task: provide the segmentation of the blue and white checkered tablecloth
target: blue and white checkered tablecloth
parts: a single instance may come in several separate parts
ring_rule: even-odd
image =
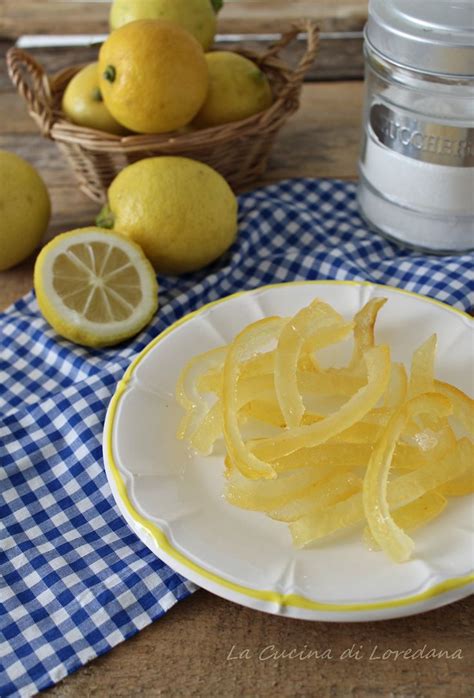
[[[225,258],[203,272],[179,278],[160,277],[160,308],[152,324],[134,340],[113,349],[91,350],[75,346],[56,336],[40,315],[32,292],[0,317],[0,696],[32,696],[139,631],[193,591],[194,587],[154,556],[128,528],[114,503],[102,465],[101,444],[105,413],[116,384],[132,359],[148,342],[172,322],[205,303],[239,290],[254,288],[268,283],[307,279],[356,279],[388,284],[425,294],[466,310],[474,305],[473,255],[429,256],[402,249],[369,232],[357,213],[354,184],[331,180],[290,180],[240,196],[240,237]]]

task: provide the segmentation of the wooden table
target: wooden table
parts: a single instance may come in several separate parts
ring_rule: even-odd
[[[138,635],[94,661],[47,692],[56,698],[159,696],[235,697],[298,696],[365,698],[371,696],[414,698],[473,697],[474,687],[468,668],[474,657],[472,627],[474,602],[472,598],[420,616],[383,622],[354,624],[311,623],[266,615],[237,606],[201,590]],[[359,143],[362,82],[342,80],[335,82],[310,82],[304,86],[301,108],[278,137],[266,176],[258,184],[299,176],[355,178]],[[92,222],[98,207],[78,191],[74,178],[54,144],[40,138],[20,99],[14,94],[2,65],[0,72],[0,147],[19,152],[39,168],[53,197],[53,216],[47,236]],[[340,0],[331,7],[331,3],[274,3],[268,20],[264,2],[242,2],[260,17],[260,27],[279,28],[284,6],[299,6],[319,13],[324,29],[358,29],[364,21],[363,1]],[[4,1],[0,30],[4,37],[52,27],[38,8],[40,3]],[[33,259],[0,275],[0,308],[4,308],[31,288]],[[385,651],[424,648],[454,652],[461,649],[463,659],[379,659]],[[36,52],[52,70],[83,59],[91,49],[77,49],[74,53],[56,49]],[[273,645],[276,652],[330,650],[331,659],[267,659]],[[82,25],[75,23],[76,31],[103,31],[105,7],[90,6],[92,13],[85,13]],[[228,28],[248,29],[234,3],[227,12]],[[354,65],[361,66],[360,41],[357,57],[338,68],[341,77],[354,77]],[[66,31],[60,13],[68,3],[57,2],[54,31]],[[340,659],[342,653],[353,646],[359,653],[358,658]],[[339,51],[333,43],[326,55]],[[3,41],[1,48],[4,52],[9,42]],[[334,75],[323,71],[325,79]],[[96,23],[90,19],[96,11]]]

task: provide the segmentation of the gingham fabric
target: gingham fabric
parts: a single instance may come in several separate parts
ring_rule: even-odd
[[[0,696],[30,696],[47,687],[130,636],[165,613],[177,601],[186,597],[195,588],[155,557],[128,528],[112,498],[103,468],[101,444],[105,413],[116,384],[134,356],[173,321],[206,303],[236,291],[270,283],[306,279],[355,279],[390,284],[431,296],[465,310],[474,304],[473,258],[467,254],[440,258],[402,249],[369,232],[356,212],[355,184],[337,181],[292,180],[240,196],[239,238],[225,258],[203,272],[179,278],[160,277],[160,308],[152,324],[136,338],[116,348],[98,351],[78,347],[56,336],[40,316],[33,292],[0,316],[0,601],[3,607],[0,623]]]

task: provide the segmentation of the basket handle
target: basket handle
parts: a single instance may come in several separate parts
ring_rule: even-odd
[[[42,66],[31,56],[21,49],[14,47],[7,52],[6,60],[10,79],[27,104],[29,113],[38,126],[43,136],[49,136],[53,122],[52,97],[48,78]]]
[[[319,28],[312,20],[301,20],[293,24],[291,29],[283,34],[279,40],[268,49],[262,57],[263,62],[272,57],[277,57],[281,50],[293,41],[297,37],[299,33],[306,33],[307,37],[306,49],[297,66],[291,73],[290,80],[278,96],[278,100],[284,101],[295,88],[299,88],[307,71],[313,63],[316,57],[319,46]]]

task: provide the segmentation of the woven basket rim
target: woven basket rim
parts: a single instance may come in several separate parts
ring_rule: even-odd
[[[207,140],[212,137],[213,142],[219,142],[240,136],[244,136],[261,130],[262,117],[271,111],[276,112],[276,106],[281,108],[282,112],[293,111],[286,108],[288,98],[282,99],[277,95],[271,106],[245,119],[213,127],[197,129],[188,133],[172,132],[161,134],[146,134],[132,133],[121,136],[87,127],[77,125],[64,117],[62,110],[53,110],[54,119],[51,125],[51,138],[67,142],[73,141],[83,145],[90,140],[96,142],[98,138],[102,141],[114,144],[149,147],[154,144],[175,143],[179,140],[179,144],[192,144],[196,141],[202,140],[205,134]],[[56,89],[56,84],[61,82],[64,77],[70,73],[69,81],[83,67],[89,64],[83,63],[74,65],[57,72],[50,78],[51,94],[55,100],[64,93],[65,86]],[[271,72],[277,72],[283,79],[284,84],[289,84],[288,68],[282,61],[273,59],[270,65],[263,61],[259,65],[260,69],[265,73],[272,87],[276,81]],[[246,50],[235,50],[234,52],[246,57],[259,56],[257,52]],[[278,114],[274,114],[279,123]],[[266,128],[275,120],[273,118]]]

